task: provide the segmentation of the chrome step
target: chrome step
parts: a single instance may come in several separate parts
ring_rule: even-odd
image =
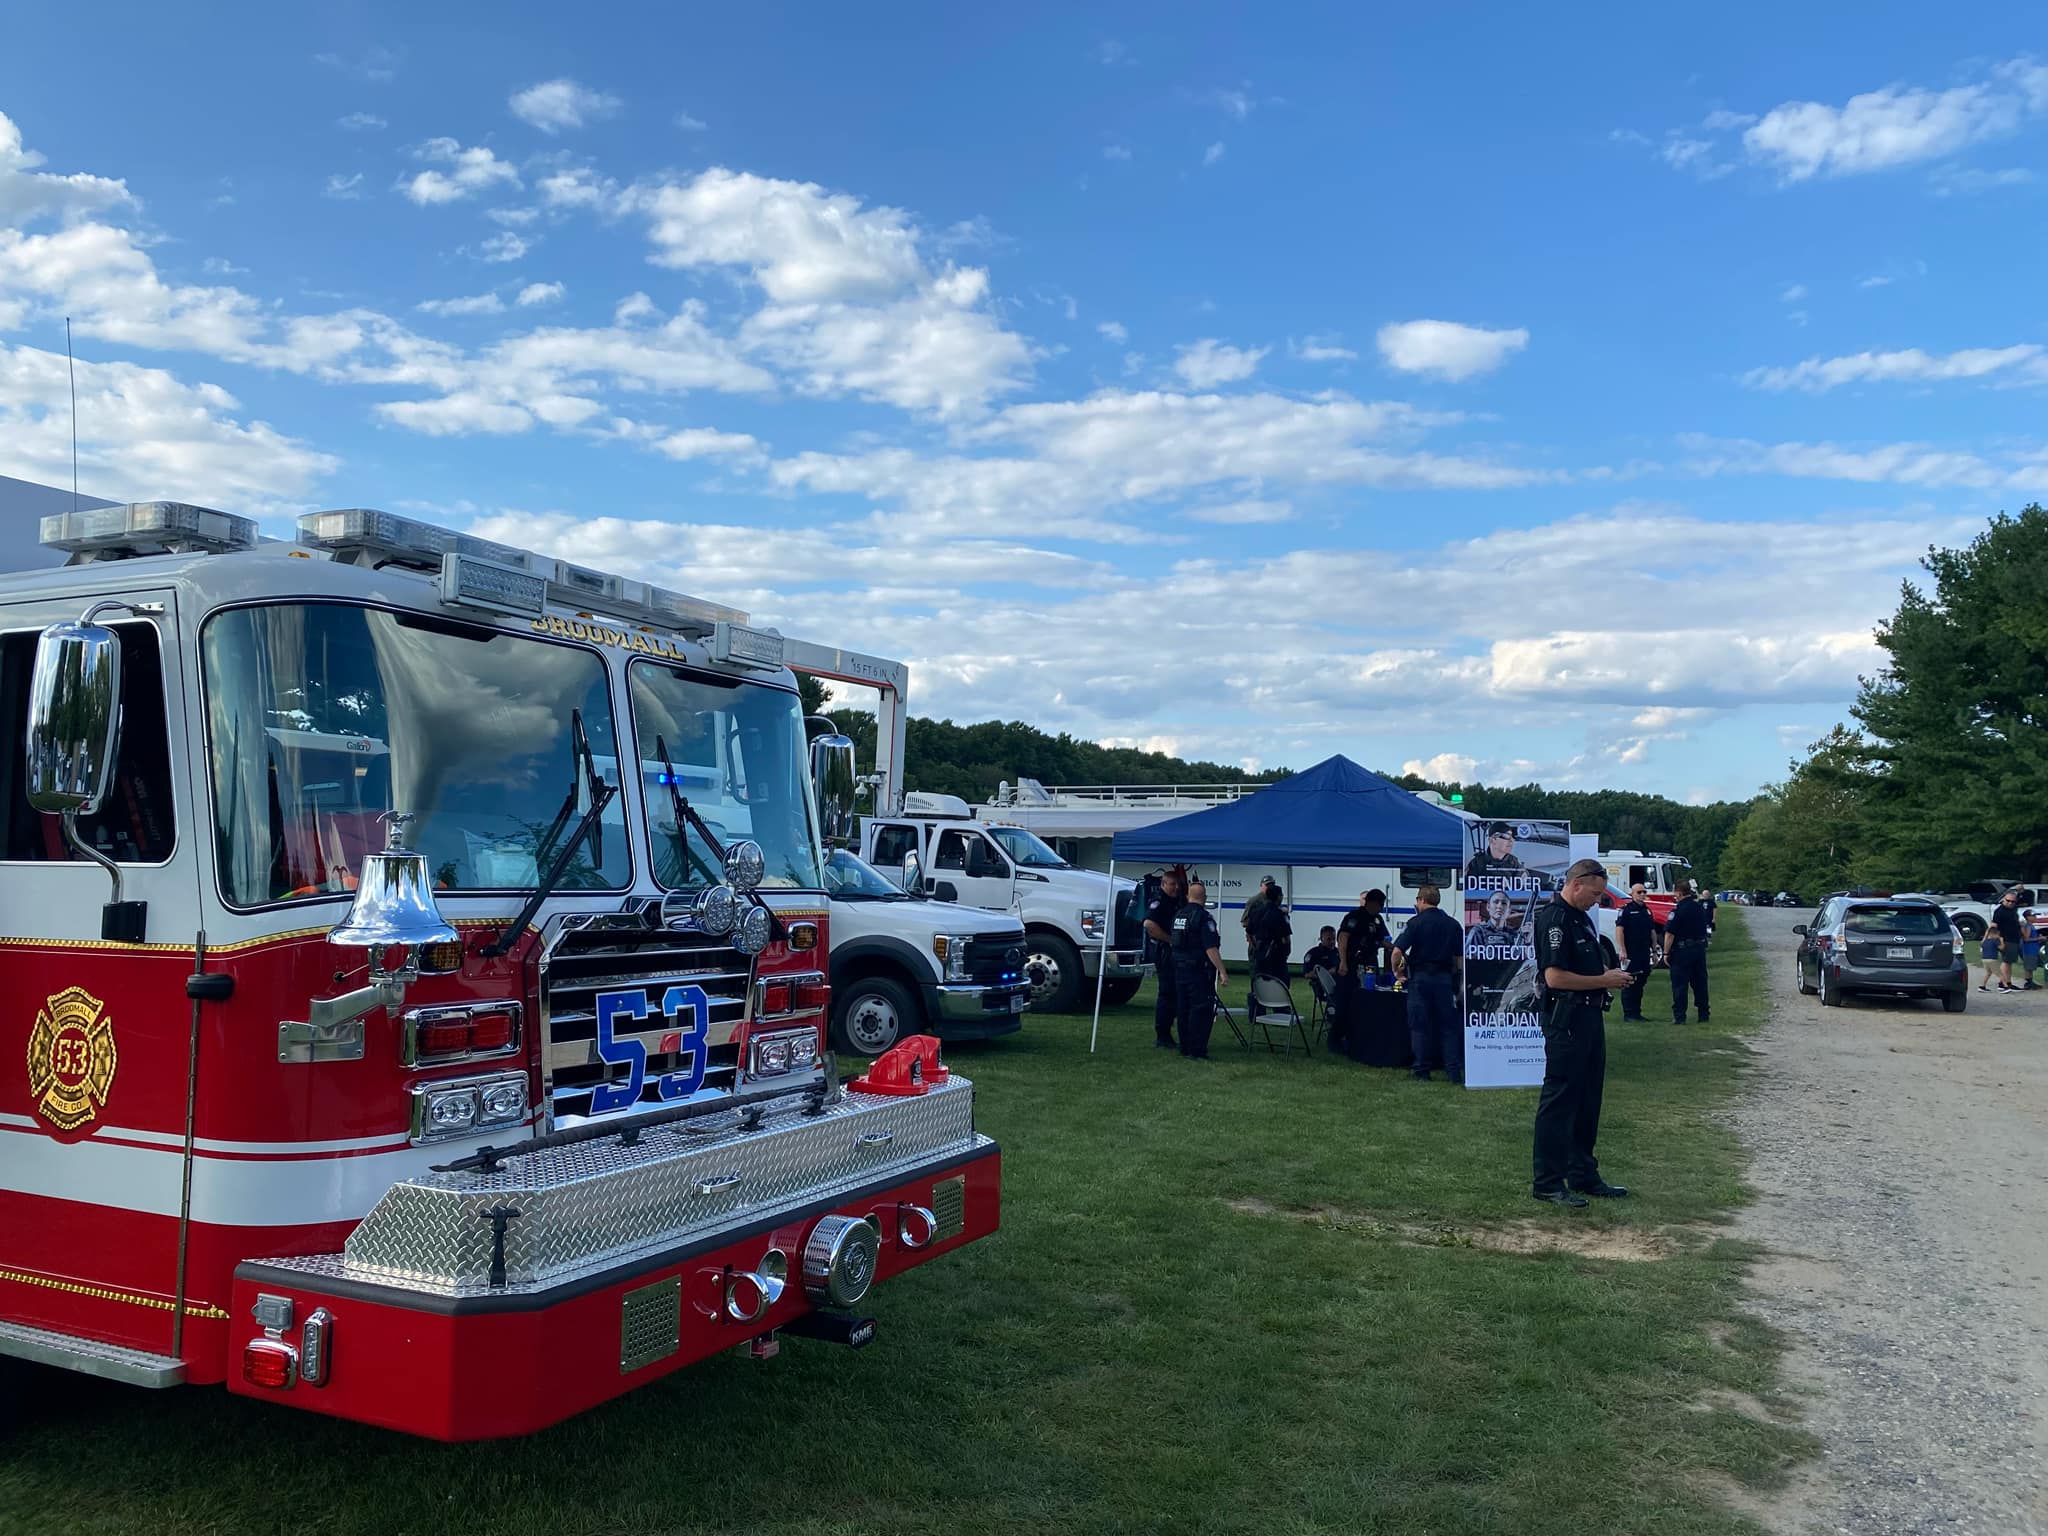
[[[158,1388],[183,1384],[187,1369],[183,1360],[0,1321],[0,1354],[140,1386]]]

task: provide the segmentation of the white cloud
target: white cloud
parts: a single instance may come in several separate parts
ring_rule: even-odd
[[[1873,289],[1890,285],[1896,280],[1892,275],[1875,274],[1859,279],[1858,287],[1865,289]]]
[[[508,229],[486,239],[476,247],[475,254],[483,261],[496,264],[508,263],[520,260],[532,249],[532,242]]]
[[[1774,168],[1785,184],[1826,176],[1866,174],[1949,156],[1980,142],[2010,135],[2029,117],[2048,111],[2048,67],[2022,58],[1996,68],[1984,80],[1939,91],[1893,84],[1852,97],[1841,107],[1810,101],[1789,101],[1774,108],[1745,130],[1742,142],[1751,160]]]
[[[363,173],[335,173],[327,176],[322,195],[328,198],[340,200],[355,200],[362,197]]]
[[[269,511],[302,499],[338,466],[337,460],[260,422],[238,419],[239,403],[218,385],[185,383],[166,371],[125,363],[78,359],[76,366],[79,475],[100,494],[119,499],[175,498],[241,512]],[[60,353],[0,344],[0,473],[53,484],[69,484],[72,422],[66,357]]]
[[[619,110],[621,103],[616,96],[590,89],[571,79],[560,78],[531,86],[513,94],[508,104],[513,114],[530,125],[551,135],[583,126],[589,121],[611,116]]]
[[[565,295],[565,285],[559,281],[530,283],[520,290],[515,301],[519,307],[534,307],[559,302]]]
[[[387,119],[372,113],[356,111],[337,119],[336,126],[345,131],[356,132],[380,131],[388,126]]]
[[[1205,168],[1213,166],[1223,158],[1226,152],[1226,145],[1221,141],[1215,141],[1208,146],[1203,154],[1201,163]]]
[[[1976,454],[1905,441],[1856,450],[1831,443],[1786,442],[1767,444],[1749,440],[1723,440],[1690,433],[1679,440],[1692,456],[1687,468],[1694,474],[1778,474],[1792,477],[1906,485],[1931,488],[2010,489],[2034,494],[2048,486],[2048,454],[2022,453],[1994,460]]]
[[[503,228],[526,228],[537,222],[540,216],[540,209],[528,206],[504,206],[485,210],[486,217]]]
[[[506,308],[499,294],[493,291],[471,296],[423,301],[415,306],[421,312],[442,317],[453,317],[500,314]]]
[[[1867,352],[1830,358],[1808,358],[1793,366],[1756,368],[1743,375],[1743,383],[1752,388],[1774,391],[1797,389],[1815,393],[1857,383],[1918,383],[1995,377],[2024,382],[2048,382],[2048,348],[2030,342],[2001,348],[1966,348],[1944,355],[1930,354],[1917,348],[1883,352]]]
[[[1103,146],[1102,155],[1105,160],[1120,162],[1129,162],[1132,158],[1132,152],[1128,146],[1117,141]]]
[[[249,270],[220,257],[206,257],[201,264],[202,273],[212,276],[224,276],[247,275]]]
[[[1310,335],[1290,344],[1290,349],[1294,357],[1302,361],[1313,362],[1354,361],[1358,355],[1355,350],[1341,344],[1341,338],[1334,336],[1318,336]]]
[[[704,458],[758,458],[761,454],[760,444],[751,435],[704,428],[680,430],[662,437],[652,444],[655,450],[674,460],[683,461]]]
[[[1474,781],[1479,765],[1478,760],[1472,756],[1451,752],[1441,752],[1427,759],[1411,759],[1403,763],[1401,773],[1405,776],[1420,777],[1434,782],[1458,784]]]
[[[1787,285],[1780,293],[1780,302],[1795,303],[1805,298],[1808,292],[1807,286],[1802,283],[1793,283]]]
[[[685,183],[664,183],[638,189],[630,201],[649,217],[655,264],[677,268],[724,266],[745,268],[772,301],[794,304],[888,296],[916,283],[924,274],[913,225],[902,211],[886,207],[865,208],[851,195],[829,193],[814,184],[776,180],[714,167]]]
[[[1237,348],[1211,338],[1205,338],[1178,348],[1174,371],[1189,386],[1196,389],[1209,389],[1221,384],[1240,381],[1251,377],[1269,348]]]
[[[673,120],[674,126],[685,132],[699,132],[706,131],[708,127],[707,123],[687,112],[678,112]]]
[[[1933,175],[1933,189],[1936,196],[1971,195],[2007,187],[2029,185],[2036,181],[2036,172],[2021,166],[1989,170],[1949,166],[1938,169]]]
[[[1108,341],[1119,346],[1124,345],[1128,340],[1128,330],[1122,323],[1114,321],[1098,322],[1097,332]]]
[[[22,226],[51,215],[69,222],[133,202],[124,181],[79,173],[60,175],[38,171],[45,157],[25,149],[19,128],[12,119],[0,112],[0,226]]]
[[[1710,132],[1725,132],[1745,128],[1757,121],[1755,114],[1741,113],[1720,109],[1707,113],[1700,125]]]
[[[1248,85],[1237,88],[1220,89],[1209,92],[1204,99],[1238,121],[1243,121],[1249,118],[1256,104]]]
[[[1222,504],[1191,507],[1186,514],[1192,520],[1206,523],[1228,525],[1273,524],[1293,520],[1294,511],[1288,502],[1267,500],[1247,500]]]
[[[587,168],[571,168],[549,174],[539,180],[538,189],[546,206],[558,210],[579,209],[606,212],[615,211],[620,195],[616,183]]]
[[[1376,343],[1387,364],[1403,372],[1431,374],[1453,382],[1494,370],[1527,345],[1529,334],[1525,328],[1490,329],[1436,320],[1420,320],[1386,325],[1379,330]]]
[[[465,147],[453,138],[439,137],[427,141],[414,151],[415,158],[448,166],[449,170],[427,169],[400,183],[402,194],[420,206],[441,205],[470,198],[478,193],[500,185],[517,186],[521,184],[517,169],[484,146]]]

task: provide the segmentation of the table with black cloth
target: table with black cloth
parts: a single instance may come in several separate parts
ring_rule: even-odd
[[[1348,988],[1344,1005],[1346,1010],[1345,1055],[1362,1064],[1381,1067],[1409,1067],[1413,1062],[1405,994],[1388,988],[1370,989]]]

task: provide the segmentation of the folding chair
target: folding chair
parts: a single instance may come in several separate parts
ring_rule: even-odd
[[[1231,1030],[1240,1046],[1248,1050],[1253,1048],[1252,1043],[1243,1024],[1236,1013],[1219,994],[1216,1001],[1216,1010]]]
[[[1308,970],[1306,974],[1312,993],[1311,1025],[1316,1039],[1326,1041],[1335,1021],[1335,1010],[1337,1003],[1337,978],[1326,967],[1318,966]]]
[[[1252,978],[1248,1012],[1253,1031],[1261,1037],[1270,1051],[1286,1054],[1292,1052],[1297,1041],[1304,1054],[1313,1053],[1314,1035],[1296,1008],[1285,980],[1267,973],[1257,973]],[[1287,1032],[1276,1038],[1275,1029]]]

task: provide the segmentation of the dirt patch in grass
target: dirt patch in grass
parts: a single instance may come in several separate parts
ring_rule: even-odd
[[[1470,1249],[1521,1255],[1570,1254],[1579,1257],[1625,1262],[1650,1262],[1667,1258],[1679,1249],[1673,1235],[1664,1231],[1552,1224],[1537,1220],[1491,1225],[1391,1221],[1329,1207],[1283,1208],[1255,1197],[1226,1201],[1230,1208],[1244,1215],[1291,1220],[1384,1238],[1411,1246]]]

